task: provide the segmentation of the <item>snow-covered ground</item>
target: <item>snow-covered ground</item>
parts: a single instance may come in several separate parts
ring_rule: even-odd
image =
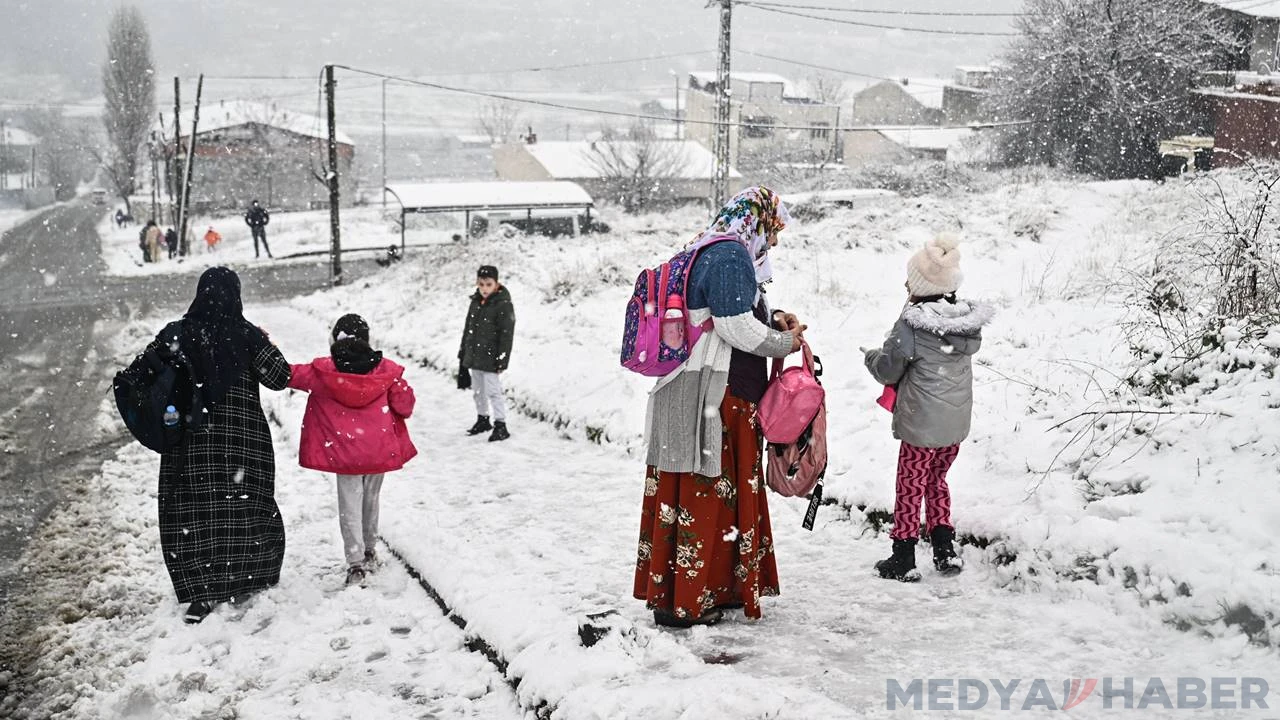
[[[344,589],[331,479],[294,465],[303,394],[265,395],[277,438],[278,496],[291,535],[281,585],[194,628],[184,627],[165,577],[154,522],[155,457],[136,446],[124,449],[55,524],[77,532],[76,518],[94,516],[109,528],[100,555],[85,559],[87,586],[51,637],[39,670],[60,717],[502,717],[541,707],[563,718],[900,717],[910,713],[886,708],[889,682],[982,678],[992,692],[985,718],[999,703],[992,680],[1022,682],[1011,702],[1020,709],[1038,677],[1061,706],[1070,678],[1133,678],[1135,704],[1151,678],[1161,678],[1175,703],[1178,678],[1280,678],[1270,627],[1277,607],[1275,444],[1268,436],[1276,381],[1254,372],[1165,406],[1116,393],[1129,361],[1117,322],[1127,316],[1120,284],[1188,199],[1180,185],[1013,183],[989,194],[890,200],[791,227],[776,252],[772,303],[800,314],[826,370],[831,460],[826,489],[840,504],[822,508],[813,533],[799,528],[804,502],[770,496],[783,595],[765,602],[763,619],[674,632],[656,629],[629,590],[643,474],[639,454],[646,380],[617,367],[621,312],[637,269],[665,257],[702,223],[699,211],[610,220],[614,233],[577,239],[496,238],[419,250],[375,279],[248,312],[296,363],[323,353],[328,325],[343,312],[359,312],[372,322],[375,345],[407,365],[420,402],[410,427],[423,456],[387,479],[383,497],[383,538],[503,660],[511,691],[393,561],[365,589]],[[968,569],[959,577],[905,585],[875,579],[870,565],[888,551],[880,521],[892,505],[895,446],[856,347],[876,343],[897,316],[906,255],[943,228],[962,232],[966,295],[993,299],[1001,308],[978,357],[974,430],[949,478]],[[517,304],[517,335],[508,382],[513,439],[498,445],[462,435],[475,411],[450,378],[475,266],[497,264]],[[588,614],[607,612],[612,632],[592,648],[581,647],[576,626]],[[161,320],[154,317],[122,336],[120,363]],[[1071,711],[1088,718],[1113,715],[1096,693]],[[1156,696],[1136,715],[1178,716]],[[1267,717],[1265,709],[1201,711],[1219,717]],[[1159,409],[1167,415],[1076,415],[1089,411]]]
[[[20,224],[44,209],[37,210],[11,209],[0,209],[0,234]]]
[[[274,259],[268,258],[264,250],[256,258],[250,230],[241,215],[194,216],[190,225],[192,253],[188,256],[171,259],[166,257],[157,263],[143,263],[138,241],[141,224],[131,224],[121,228],[116,226],[113,217],[104,217],[98,228],[107,274],[123,276],[153,275],[171,273],[198,273],[213,265],[225,265],[235,268],[254,264],[316,262],[318,254],[327,254],[330,247],[330,222],[328,210],[303,212],[273,212],[267,230],[267,241]],[[341,209],[343,248],[384,249],[393,244],[400,245],[399,212],[394,205],[384,211],[380,205]],[[432,216],[428,219],[410,220],[404,242],[411,244],[452,242],[451,235],[461,232],[462,220],[448,216]],[[210,226],[223,237],[213,252],[208,251],[204,236]],[[369,253],[361,253],[356,257],[370,257]]]

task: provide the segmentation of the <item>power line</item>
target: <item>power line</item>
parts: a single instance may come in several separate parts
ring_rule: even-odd
[[[946,11],[922,11],[863,9],[843,7],[788,4],[772,2],[761,0],[753,0],[749,2],[742,2],[738,4],[750,4],[759,7],[770,7],[799,10],[810,10],[864,14],[939,17],[1019,17],[1026,14],[1018,12],[968,12]]]
[[[665,122],[670,122],[671,118],[657,115],[586,107],[529,98],[524,98],[468,88],[464,88],[361,69],[335,63],[334,67],[356,73],[444,91],[510,102],[598,115]],[[901,127],[896,125],[866,126],[852,126],[846,127],[823,125],[772,125],[767,126],[775,130],[842,131],[891,129]],[[1046,121],[1026,120],[982,123],[972,123],[965,125],[939,126],[926,126],[938,129],[979,129],[1034,124]],[[686,118],[681,122],[696,125],[717,125],[717,121]],[[758,123],[731,122],[722,124],[732,127],[759,127]]]
[[[839,24],[881,29],[932,34],[1001,37],[1015,37],[1020,33],[978,31],[950,30],[930,29],[880,24],[820,16],[811,14],[780,9],[776,7],[761,5],[751,2],[740,0],[737,4],[766,12],[824,21]]]

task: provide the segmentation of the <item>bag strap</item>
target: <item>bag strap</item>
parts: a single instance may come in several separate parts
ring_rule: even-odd
[[[816,377],[821,374],[820,365],[816,373],[815,370],[815,358],[806,340],[801,338],[802,365],[807,373]],[[770,381],[780,375],[786,358],[781,358],[775,357],[772,361],[772,368],[770,376]]]

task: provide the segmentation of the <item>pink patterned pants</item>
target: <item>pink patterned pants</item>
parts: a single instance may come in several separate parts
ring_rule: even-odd
[[[940,448],[920,448],[902,441],[898,463],[893,528],[889,537],[895,540],[913,539],[918,537],[920,526],[920,512],[922,499],[925,505],[926,533],[939,525],[952,527],[950,516],[950,493],[946,480],[946,474],[957,456],[959,444]]]

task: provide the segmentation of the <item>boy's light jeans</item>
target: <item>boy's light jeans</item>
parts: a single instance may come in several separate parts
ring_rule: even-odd
[[[379,497],[384,473],[364,475],[337,475],[337,483],[339,519],[347,567],[363,565],[366,551],[375,549],[378,532],[379,510]]]
[[[505,422],[505,404],[500,377],[498,373],[470,369],[472,381],[472,388],[478,415],[483,416],[489,416],[496,422]]]

